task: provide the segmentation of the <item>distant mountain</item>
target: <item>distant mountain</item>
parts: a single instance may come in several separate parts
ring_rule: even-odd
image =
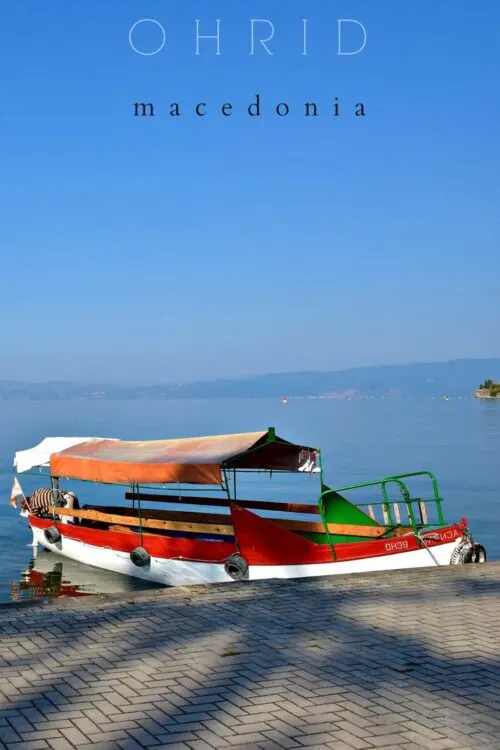
[[[489,378],[500,381],[500,358],[488,359],[464,359],[445,362],[421,363],[398,365],[361,367],[337,371],[313,371],[274,373],[248,377],[200,381],[180,385],[124,386],[113,384],[84,384],[65,381],[52,381],[41,383],[32,383],[9,381],[0,381],[0,398],[7,399],[63,400],[76,398],[97,399],[204,399],[279,398],[285,395],[289,397],[436,396],[472,396],[480,383]]]

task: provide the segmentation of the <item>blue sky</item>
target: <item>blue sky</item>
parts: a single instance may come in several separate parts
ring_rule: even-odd
[[[204,0],[102,0],[95,2],[4,0],[0,10],[0,59],[3,77],[0,116],[0,241],[3,293],[0,298],[1,378],[113,380],[123,382],[180,381],[272,371],[343,368],[358,365],[499,355],[499,106],[498,91],[500,5],[497,0],[458,0],[355,0],[332,2],[321,0]],[[157,55],[138,56],[129,45],[129,27],[144,17],[159,20],[166,32],[166,45]],[[337,18],[359,19],[368,31],[367,46],[359,55],[336,55]],[[250,57],[250,18],[270,19],[274,25],[273,57],[259,49]],[[195,17],[204,33],[213,34],[217,17],[221,22],[220,56],[215,56],[215,42],[200,41],[200,56],[195,56]],[[159,44],[159,27],[142,23],[133,39],[149,51]],[[158,115],[148,120],[132,116],[134,101],[153,101]],[[245,110],[259,92],[263,116],[251,119]],[[317,101],[319,117],[307,118],[302,115],[304,101]],[[282,100],[290,105],[290,116],[279,119],[272,110]],[[308,19],[308,56],[302,56],[302,21]],[[225,102],[233,103],[233,114],[226,119],[216,110]],[[169,103],[180,103],[181,118],[168,117]],[[367,106],[364,119],[351,114],[357,101]],[[194,104],[207,102],[207,116],[196,117]],[[341,117],[329,115],[335,96],[341,105]],[[354,26],[344,42],[356,44]]]

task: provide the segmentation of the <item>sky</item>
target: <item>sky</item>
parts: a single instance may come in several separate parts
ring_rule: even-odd
[[[3,292],[0,298],[1,379],[173,382],[281,371],[322,369],[500,355],[498,320],[500,309],[499,236],[500,2],[463,0],[245,0],[100,0],[96,2],[57,0],[2,0],[0,11],[0,245]],[[270,34],[270,23],[254,24],[254,55],[251,51],[251,18],[272,22],[271,56],[257,40]],[[155,117],[134,117],[134,102],[153,102]],[[219,56],[215,39],[200,39],[196,56],[196,18],[202,35],[214,35],[219,18]],[[359,22],[342,24],[341,53],[354,52],[367,42],[358,54],[338,54],[338,18]],[[261,117],[249,117],[247,107],[260,95]],[[318,117],[304,117],[304,102],[317,102]],[[274,106],[286,101],[291,114],[279,118]],[[303,19],[307,19],[307,55],[303,55]],[[169,116],[171,102],[179,103],[180,117]],[[233,104],[230,117],[220,114],[223,103]],[[193,107],[201,101],[206,116],[198,117]],[[364,104],[365,116],[353,115],[359,102]],[[340,116],[333,117],[333,101],[339,102]]]

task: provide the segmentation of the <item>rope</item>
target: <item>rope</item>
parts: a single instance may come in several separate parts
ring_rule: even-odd
[[[413,532],[417,538],[422,543],[424,547],[429,553],[436,566],[440,567],[440,564],[429,548],[426,543],[426,539],[422,536],[422,532],[420,531],[415,531],[417,532]]]

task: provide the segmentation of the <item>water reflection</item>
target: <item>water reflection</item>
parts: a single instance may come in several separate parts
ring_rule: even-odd
[[[11,589],[11,597],[12,601],[66,597],[78,597],[99,594],[116,594],[134,591],[161,588],[159,584],[150,583],[116,573],[95,568],[58,556],[47,550],[36,551],[34,558],[30,561],[27,569],[22,572],[18,582],[12,582]]]

